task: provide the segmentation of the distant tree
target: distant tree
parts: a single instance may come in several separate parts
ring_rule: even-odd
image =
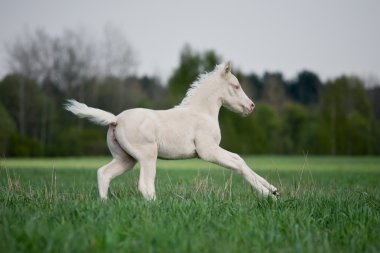
[[[286,93],[286,89],[282,74],[278,73],[265,73],[264,77],[263,78],[263,86],[262,97],[263,101],[273,106],[277,109],[279,110],[285,102],[287,98]]]
[[[147,95],[149,99],[153,104],[154,109],[160,109],[168,107],[168,103],[167,98],[168,94],[167,89],[163,86],[161,84],[158,79],[153,77],[143,76],[139,81],[141,84],[143,90]]]
[[[283,140],[281,135],[280,137],[281,124],[281,120],[275,109],[271,106],[267,104],[258,102],[254,111],[249,117],[242,119],[240,115],[229,112],[225,109],[221,110],[219,119],[222,135],[222,141],[221,145],[236,152],[263,154],[283,153]]]
[[[0,135],[0,156],[8,155],[11,140],[12,134],[13,136],[16,132],[15,124],[7,111],[4,107],[0,101],[0,130],[1,128]]]
[[[369,88],[367,91],[369,99],[373,109],[372,109],[376,118],[376,119],[380,120],[380,86],[374,86],[376,87]]]
[[[264,85],[260,77],[253,73],[252,73],[244,77],[246,84],[250,86],[251,86],[252,92],[252,98],[256,101],[262,100],[264,88]]]
[[[7,76],[0,84],[0,100],[9,112],[16,125],[18,134],[13,140],[21,145],[12,145],[12,154],[32,154],[29,150],[32,145],[36,145],[34,154],[47,152],[54,155],[55,146],[59,141],[56,135],[62,134],[68,126],[76,124],[78,129],[87,131],[87,125],[81,121],[72,118],[61,109],[65,98],[75,98],[82,101],[92,101],[94,106],[98,100],[96,93],[97,89],[96,83],[111,78],[117,81],[116,88],[109,97],[103,99],[107,101],[112,101],[119,104],[116,111],[120,111],[127,102],[131,108],[142,101],[146,104],[148,100],[141,88],[141,84],[131,80],[125,82],[134,71],[137,61],[133,50],[121,32],[106,26],[103,40],[97,45],[94,40],[90,39],[84,30],[68,30],[58,36],[52,36],[40,29],[33,32],[27,31],[7,45],[8,71],[13,74]],[[80,134],[84,136],[90,136],[85,133]],[[126,87],[124,83],[130,83]]]
[[[61,38],[57,37],[53,37],[49,35],[42,30],[36,30],[34,33],[26,32],[7,46],[7,54],[10,72],[20,74],[41,84],[46,80],[50,80],[51,83],[63,89],[69,88],[78,84],[80,78],[89,73],[91,61],[90,60],[93,54],[87,45],[82,34],[71,31],[66,31]]]
[[[327,83],[324,89],[319,114],[319,138],[329,147],[329,153],[334,154],[352,154],[352,146],[350,143],[358,142],[354,145],[369,147],[368,139],[355,137],[356,133],[352,132],[353,130],[358,128],[358,126],[367,126],[370,121],[373,114],[370,107],[369,100],[362,81],[355,77],[349,77],[343,76]],[[366,131],[366,127],[362,130]]]
[[[191,83],[195,81],[199,74],[213,70],[216,64],[220,63],[221,59],[214,51],[207,51],[203,53],[198,53],[193,51],[187,44],[183,49],[181,53],[179,66],[175,69],[168,82],[168,88],[171,96],[174,103],[179,103],[184,96]]]
[[[378,120],[373,121],[372,130],[371,134],[373,134],[372,138],[373,150],[373,154],[380,154],[380,121]]]
[[[309,122],[308,112],[307,112],[306,108],[299,104],[289,102],[285,104],[283,112],[284,116],[283,133],[282,137],[285,141],[286,149],[287,153],[296,153],[298,154],[303,153],[307,153],[310,148],[307,146],[308,142]]]
[[[373,134],[371,132],[371,125],[370,120],[361,114],[355,111],[348,117],[347,127],[349,134],[347,142],[347,154],[352,155],[358,155],[369,154],[373,152],[372,148],[373,144],[372,139]]]
[[[141,83],[139,79],[133,77],[122,80],[118,78],[114,77],[108,77],[98,82],[97,86],[91,86],[92,92],[96,94],[96,100],[93,105],[115,113],[119,113],[124,110],[140,106],[148,101],[149,102],[148,96],[145,92]]]
[[[306,71],[302,71],[297,76],[296,80],[290,82],[288,89],[288,93],[291,99],[302,104],[307,105],[315,105],[319,103],[320,98],[322,90],[322,84],[318,76],[312,72]]]
[[[135,54],[132,48],[120,31],[111,27],[106,27],[103,40],[99,45],[89,38],[83,30],[67,30],[60,36],[51,36],[42,30],[36,30],[34,33],[26,32],[7,46],[7,53],[9,69],[10,73],[17,73],[35,80],[40,84],[46,82],[56,86],[64,90],[71,90],[75,87],[82,84],[86,79],[91,78],[95,76],[99,78],[110,76],[125,78],[133,72],[137,63]]]
[[[281,127],[281,119],[276,111],[273,106],[263,103],[257,103],[254,112],[250,115],[250,119],[252,123],[252,127],[245,131],[249,131],[250,136],[250,142],[252,146],[251,152],[258,153],[266,154],[270,154],[283,153],[283,136],[280,135]]]
[[[136,54],[132,46],[128,41],[126,37],[122,31],[113,26],[107,25],[104,29],[104,35],[103,39],[100,44],[101,45],[95,48],[98,53],[95,54],[96,62],[97,67],[95,75],[100,77],[109,76],[117,77],[121,79],[124,79],[133,75],[135,72],[138,63]]]
[[[17,130],[21,137],[26,137],[35,139],[41,142],[42,148],[47,141],[48,136],[48,132],[51,126],[51,122],[48,117],[47,110],[51,109],[53,105],[52,101],[46,95],[34,81],[19,75],[7,75],[0,83],[0,100],[16,124]]]
[[[51,54],[54,49],[54,44],[49,36],[44,31],[39,29],[32,33],[25,31],[22,36],[18,37],[8,44],[6,45],[6,49],[8,65],[8,72],[15,74],[19,74],[38,81],[42,81],[52,66],[55,62]]]
[[[242,152],[243,148],[239,138],[240,134],[237,127],[241,121],[238,117],[240,117],[239,116],[233,113],[222,107],[222,108],[219,114],[219,123],[221,131],[222,137],[221,142],[221,146],[226,149],[230,150],[234,150],[234,152]]]
[[[215,51],[211,50],[207,50],[209,51],[205,51],[202,55],[202,53],[200,54],[201,60],[201,72],[208,72],[213,70],[217,64],[221,64],[222,62],[220,61],[222,61],[221,57],[217,55]]]

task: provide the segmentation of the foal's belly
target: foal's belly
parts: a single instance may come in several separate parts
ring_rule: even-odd
[[[158,157],[164,159],[184,159],[193,158],[197,156],[196,150],[194,142],[189,139],[181,137],[175,138],[177,139],[171,138],[161,139],[158,144]]]
[[[174,152],[167,150],[160,150],[158,154],[158,158],[163,159],[171,160],[188,159],[197,157],[197,155],[195,151],[189,152]]]

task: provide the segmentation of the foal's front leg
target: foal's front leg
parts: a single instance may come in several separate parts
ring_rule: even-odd
[[[123,160],[118,159],[114,159],[109,163],[103,166],[97,171],[98,181],[98,186],[100,197],[103,199],[107,199],[107,196],[110,183],[112,179],[122,174],[126,171],[128,171],[132,169],[136,162],[134,159],[126,156]]]
[[[270,190],[273,194],[273,195],[278,196],[279,194],[277,188],[272,185],[262,177],[249,168],[249,167],[242,158],[238,155],[234,153],[230,152],[226,150],[234,159],[241,163],[243,163],[243,166],[247,167],[247,170],[255,176],[260,183]]]
[[[213,148],[197,148],[197,152],[201,159],[214,163],[219,165],[233,170],[238,173],[243,175],[243,176],[258,192],[264,196],[270,196],[276,198],[277,193],[277,189],[266,181],[265,179],[259,176],[254,172],[250,169],[243,159],[238,155],[230,152],[218,146],[214,146]]]

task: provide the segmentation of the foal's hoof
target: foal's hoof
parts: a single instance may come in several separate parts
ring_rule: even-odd
[[[277,190],[276,190],[272,192],[273,195],[277,197],[281,196],[280,195],[279,191]]]

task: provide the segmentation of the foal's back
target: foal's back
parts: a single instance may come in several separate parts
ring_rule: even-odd
[[[204,125],[207,120],[204,116],[190,109],[182,107],[178,107],[168,110],[154,110],[139,108],[127,110],[118,115],[116,131],[119,142],[125,142],[126,149],[131,149],[132,153],[137,149],[143,149],[152,145],[157,147],[157,156],[166,159],[175,159],[192,158],[196,156],[195,145],[195,141],[196,131],[199,131],[199,124]]]

